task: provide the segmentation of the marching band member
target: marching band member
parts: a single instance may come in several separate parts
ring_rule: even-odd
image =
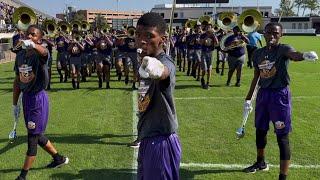
[[[181,148],[178,135],[176,134],[178,125],[173,98],[173,92],[175,84],[175,65],[170,56],[166,55],[162,48],[166,40],[166,24],[163,18],[157,13],[146,13],[138,20],[137,24],[136,39],[137,47],[143,49],[140,55],[142,59],[141,65],[139,69],[140,80],[138,105],[139,107],[138,135],[140,142],[138,157],[138,173],[137,175],[139,180],[148,179],[175,179],[179,179],[179,169],[181,157]]]
[[[71,41],[64,36],[63,36],[62,32],[60,32],[55,40],[56,47],[57,53],[57,60],[56,58],[57,66],[57,70],[60,77],[60,83],[64,81],[65,82],[67,82],[68,72],[67,64],[68,58],[68,44]],[[64,77],[63,75],[61,71],[64,71]]]
[[[221,50],[219,43],[216,47],[217,53],[216,70],[217,75],[219,72],[221,76],[225,75],[224,74],[225,63],[227,59],[227,53],[225,53],[225,52]],[[220,42],[223,36],[227,34],[225,32],[224,30],[220,28],[218,32],[217,31],[216,36],[218,40],[218,42]],[[220,73],[219,66],[221,62],[221,73]]]
[[[280,167],[279,180],[285,180],[288,174],[291,156],[291,153],[289,141],[289,134],[292,130],[291,125],[291,94],[289,88],[290,80],[288,72],[288,67],[290,59],[294,61],[300,61],[304,60],[309,61],[314,61],[318,59],[318,55],[313,51],[301,53],[296,51],[290,45],[282,44],[279,42],[282,35],[282,25],[279,23],[268,23],[265,27],[265,36],[266,46],[255,51],[252,58],[254,67],[254,77],[244,103],[244,110],[248,110],[252,109],[251,97],[257,83],[259,83],[260,88],[258,92],[256,100],[255,117],[257,160],[252,166],[250,166],[244,169],[244,172],[253,173],[259,170],[269,170],[268,164],[265,161],[265,147],[267,143],[267,133],[269,129],[269,123],[271,120],[274,126],[274,131],[276,135],[280,153]]]
[[[89,35],[87,35],[83,37],[83,39],[82,44],[84,48],[84,50],[82,54],[83,55],[82,60],[82,69],[81,67],[82,81],[85,82],[86,82],[86,77],[88,76],[90,77],[92,73],[92,56],[94,45],[92,38],[89,37]]]
[[[72,87],[75,89],[79,89],[80,79],[80,74],[82,58],[82,52],[84,51],[84,47],[81,43],[79,38],[81,37],[76,33],[73,33],[73,38],[70,42],[68,49],[68,51],[70,55],[70,65],[72,81]]]
[[[111,56],[113,43],[111,37],[105,34],[103,34],[97,41],[97,46],[98,56],[96,60],[96,68],[99,81],[99,88],[102,88],[102,83],[104,79],[105,76],[106,80],[106,89],[110,89],[110,76],[111,60]]]
[[[212,67],[212,54],[216,44],[218,43],[218,41],[216,37],[213,33],[212,26],[211,24],[204,24],[204,27],[205,33],[202,34],[200,38],[201,40],[202,49],[201,56],[201,66],[202,72],[201,81],[201,85],[203,89],[208,89],[209,87],[210,80]],[[204,77],[206,73],[207,75],[207,82],[205,82]]]
[[[124,39],[125,43],[126,61],[124,68],[125,66],[125,83],[128,84],[129,74],[129,64],[132,64],[133,72],[133,82],[132,89],[137,89],[135,83],[137,82],[138,78],[138,73],[139,63],[137,57],[137,50],[134,36],[128,35],[129,36]],[[135,29],[132,25],[131,27],[128,27],[128,29],[131,29],[135,31],[136,27]],[[132,63],[129,63],[130,62]]]
[[[39,27],[35,25],[30,25],[26,32],[27,40],[23,40],[24,49],[18,52],[15,65],[16,77],[14,81],[13,100],[13,111],[16,119],[19,117],[20,111],[19,107],[17,103],[20,93],[23,92],[23,96],[22,98],[25,123],[28,133],[28,147],[24,164],[19,176],[15,179],[20,180],[24,180],[36,157],[37,153],[37,145],[39,145],[53,157],[53,161],[46,166],[49,168],[56,168],[68,163],[69,159],[59,154],[48,138],[44,135],[48,121],[49,109],[48,95],[44,90],[47,84],[47,77],[45,65],[47,62],[48,56],[48,50],[40,44],[42,39],[43,33]]]
[[[194,49],[191,39],[192,39],[193,31],[194,30],[190,29],[190,32],[187,34],[186,39],[187,56],[187,63],[188,61],[187,68],[187,76],[189,76],[191,71],[192,71],[192,67],[194,66],[195,60],[194,55],[193,57],[194,53]]]
[[[180,31],[177,38],[177,44],[176,42],[177,48],[177,66],[179,67],[179,71],[181,71],[181,68],[183,72],[185,72],[186,55],[186,30],[184,26]]]
[[[235,86],[240,87],[241,73],[244,62],[245,56],[245,49],[243,45],[242,44],[238,46],[233,47],[233,45],[243,41],[246,43],[250,42],[249,41],[247,37],[243,35],[238,26],[233,27],[233,35],[232,35],[226,39],[225,43],[227,48],[225,51],[228,53],[228,62],[229,68],[228,77],[226,85],[230,87],[230,82],[233,74],[236,69],[237,73],[236,76],[237,80]],[[232,47],[232,48],[227,49],[228,47]]]
[[[192,45],[194,50],[190,57],[193,61],[193,65],[191,74],[194,78],[198,78],[195,80],[199,81],[200,79],[200,68],[199,64],[201,63],[201,48],[202,48],[200,39],[201,33],[201,25],[197,24],[195,27],[195,31],[194,34],[190,35],[190,45]],[[198,74],[197,72],[198,69]]]

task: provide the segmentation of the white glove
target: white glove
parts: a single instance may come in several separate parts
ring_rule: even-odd
[[[141,66],[140,66],[139,70],[139,74],[141,78],[145,78],[145,79],[150,77],[148,72],[146,72],[144,68]]]
[[[315,51],[312,51],[308,52],[304,52],[303,55],[304,60],[309,61],[316,61],[318,58],[318,56],[316,52]]]
[[[13,112],[12,110],[14,118],[17,119],[19,118],[20,114],[20,106],[18,105],[14,105],[12,106],[13,110],[12,108]]]
[[[148,73],[149,73],[150,78],[157,79],[159,79],[162,75],[164,71],[164,65],[157,59],[152,57],[146,56],[145,56],[142,61],[142,67],[145,67],[145,71]]]
[[[35,44],[32,40],[28,39],[30,40],[22,40],[22,48],[25,49],[31,49],[35,48]]]

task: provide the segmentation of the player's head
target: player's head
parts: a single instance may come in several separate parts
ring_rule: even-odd
[[[166,23],[162,16],[156,13],[147,13],[140,17],[140,18],[137,23],[136,34],[135,32],[136,38],[137,47],[142,49],[142,56],[148,55],[149,56],[155,56],[159,53],[163,51],[163,45],[166,39],[165,33],[166,31]]]
[[[273,22],[266,24],[264,31],[264,35],[266,42],[267,46],[274,46],[279,44],[279,41],[282,36],[282,30],[283,28],[281,24],[279,23]]]
[[[26,37],[31,40],[35,43],[40,43],[43,35],[43,32],[39,26],[35,25],[30,25],[27,30],[26,33]]]
[[[240,30],[239,26],[234,26],[236,27],[232,27],[234,28],[232,29],[234,34],[236,35],[240,34],[241,30]]]

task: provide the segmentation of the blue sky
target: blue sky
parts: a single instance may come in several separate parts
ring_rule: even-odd
[[[56,13],[62,12],[65,8],[67,4],[74,6],[78,9],[102,9],[117,10],[117,0],[39,0],[20,0],[29,5],[41,10],[51,15],[55,16]],[[156,4],[171,3],[173,0],[119,0],[119,10],[132,11],[149,11]],[[236,7],[241,5],[242,6],[250,5],[257,6],[257,0],[229,0],[229,2],[233,2],[232,4]],[[273,9],[279,6],[280,0],[258,0],[260,5],[273,6]]]

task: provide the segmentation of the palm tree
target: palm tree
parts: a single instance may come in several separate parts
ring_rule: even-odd
[[[280,4],[280,8],[282,16],[291,16],[295,15],[294,11],[293,10],[294,4],[290,2],[292,1],[290,0],[281,0]]]
[[[314,11],[318,9],[319,8],[319,4],[317,0],[308,0],[308,7],[310,10],[310,15],[312,15]]]
[[[299,12],[301,7],[305,0],[294,0],[294,4],[297,8],[297,16],[299,16]]]

